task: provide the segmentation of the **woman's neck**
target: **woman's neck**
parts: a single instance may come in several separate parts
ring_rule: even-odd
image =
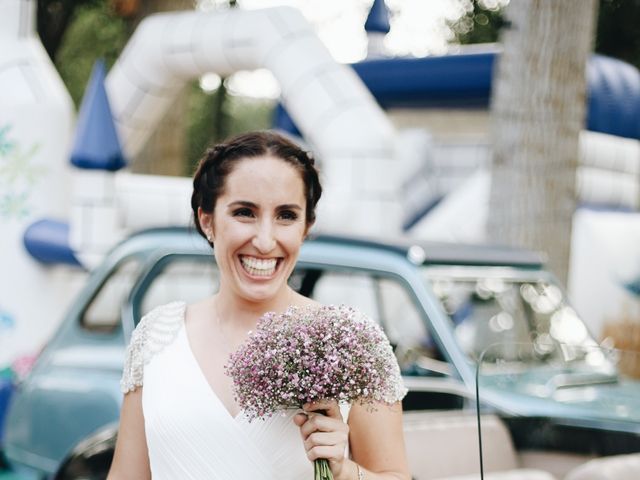
[[[254,329],[258,319],[265,313],[270,311],[281,312],[285,310],[292,304],[295,297],[295,292],[288,287],[280,294],[266,301],[253,301],[247,300],[227,291],[221,286],[220,290],[213,298],[216,314],[219,318],[220,323],[226,323],[241,329]]]

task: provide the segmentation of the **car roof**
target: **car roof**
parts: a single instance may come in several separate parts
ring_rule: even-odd
[[[453,243],[419,240],[407,238],[389,239],[331,234],[321,234],[314,238],[321,241],[329,241],[338,243],[383,249],[397,252],[412,259],[416,263],[417,258],[423,257],[420,263],[427,265],[445,265],[449,264],[462,265],[475,265],[518,266],[536,268],[544,266],[544,256],[537,252],[524,249],[501,245]],[[415,257],[410,253],[415,252],[416,247],[423,250]]]
[[[469,244],[446,242],[423,241],[406,238],[393,239],[329,233],[313,233],[306,242],[339,246],[359,247],[386,251],[398,254],[417,264],[428,265],[506,266],[529,268],[541,268],[545,262],[544,255],[530,250],[501,245]],[[115,249],[125,251],[120,254],[133,253],[140,250],[171,249],[196,253],[206,253],[210,251],[205,241],[199,237],[194,227],[163,227],[143,230],[135,233],[120,243]]]

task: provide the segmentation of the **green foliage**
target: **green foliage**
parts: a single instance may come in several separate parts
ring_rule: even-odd
[[[110,11],[106,2],[95,4],[87,4],[76,9],[74,16],[62,39],[62,42],[56,56],[56,66],[76,105],[80,103],[94,63],[99,58],[104,58],[108,68],[112,65],[120,54],[126,43],[129,35],[126,23]]]
[[[640,31],[637,27],[640,22],[640,0],[599,0],[599,7],[595,45],[596,52],[626,61],[640,68]],[[465,13],[456,21],[450,24],[455,37],[454,43],[466,44],[494,42],[499,40],[500,28],[504,25],[502,2],[494,0],[461,0]]]
[[[634,0],[600,0],[595,48],[596,52],[611,56],[628,62],[640,68],[640,30],[637,26],[640,22],[640,1]]]
[[[51,59],[55,61],[62,37],[74,15],[75,10],[81,6],[89,4],[95,5],[104,0],[36,0],[37,5],[36,16],[37,30],[44,47]]]
[[[272,123],[273,112],[275,105],[273,101],[229,95],[223,85],[212,93],[206,93],[198,86],[197,82],[193,82],[190,87],[189,96],[187,135],[187,174],[192,174],[198,161],[207,147],[232,135],[252,130],[256,130],[269,128]]]
[[[193,173],[199,159],[202,155],[205,149],[215,140],[215,107],[219,100],[218,97],[220,94],[219,89],[209,95],[201,89],[197,81],[191,83],[188,95],[187,132],[187,165],[189,166],[187,174]]]
[[[461,2],[465,12],[459,19],[449,24],[454,34],[454,43],[463,44],[489,43],[498,41],[500,29],[504,24],[502,7],[502,3],[497,1],[477,0],[466,0]]]
[[[275,104],[272,100],[251,98],[238,96],[229,96],[228,107],[228,114],[230,118],[229,135],[233,135],[244,132],[270,128],[272,124],[273,115]]]
[[[637,27],[640,22],[640,0],[599,0],[599,7],[595,45],[596,52],[626,61],[640,68],[640,31]],[[454,43],[467,44],[494,42],[499,40],[500,30],[504,24],[503,11],[504,0],[460,0],[465,13],[456,21],[449,24],[455,36]]]

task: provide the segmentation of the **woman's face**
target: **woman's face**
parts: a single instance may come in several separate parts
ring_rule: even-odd
[[[304,185],[300,173],[291,165],[280,159],[271,157],[258,157],[240,160],[225,180],[224,192],[216,201],[213,216],[201,213],[201,225],[210,225],[216,260],[221,272],[221,287],[229,289],[244,299],[255,302],[271,300],[286,292],[287,281],[295,265],[302,242],[306,234]]]

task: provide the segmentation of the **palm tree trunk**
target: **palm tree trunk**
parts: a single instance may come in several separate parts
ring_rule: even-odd
[[[575,183],[578,154],[578,135],[584,124],[586,97],[585,64],[592,47],[597,0],[513,0],[508,6],[506,12],[509,27],[503,36],[504,51],[497,66],[497,79],[494,83],[492,106],[492,137],[494,149],[492,171],[492,181],[487,232],[491,241],[541,250],[548,254],[550,266],[562,281],[567,280],[572,217],[576,206]]]

